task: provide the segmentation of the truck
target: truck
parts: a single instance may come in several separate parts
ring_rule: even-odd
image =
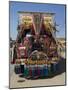
[[[17,57],[15,59],[15,68],[14,70],[16,74],[21,74],[24,76],[22,77],[29,78],[34,78],[45,77],[53,75],[58,69],[58,64],[60,60],[60,58],[58,54],[57,48],[57,44],[55,32],[56,32],[56,27],[54,25],[54,14],[52,13],[30,13],[18,12],[19,15],[18,22],[19,20],[18,24],[18,28],[17,26],[18,33],[16,41],[16,51]]]

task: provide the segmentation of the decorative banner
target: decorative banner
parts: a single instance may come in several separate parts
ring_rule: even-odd
[[[57,56],[55,61],[55,59],[47,61],[48,60],[34,60],[36,61],[30,60],[26,60],[22,62],[25,63],[27,65],[40,65],[47,64],[48,65],[55,62],[56,64],[58,59]]]
[[[26,13],[19,13],[18,17],[19,15],[19,22],[18,20],[19,24],[18,22],[19,25],[23,25],[24,28],[28,29],[30,26],[34,28],[34,30],[36,30],[34,20],[34,16],[32,14]]]
[[[53,24],[53,15],[47,14],[43,14],[42,16],[44,24],[49,24],[47,23]]]
[[[33,23],[33,19],[32,15],[28,14],[19,14],[19,24],[27,25],[31,25]]]

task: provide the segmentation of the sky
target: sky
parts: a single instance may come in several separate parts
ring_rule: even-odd
[[[58,32],[56,32],[56,36],[59,37],[65,37],[65,14],[66,16],[65,11],[65,5],[61,4],[62,5],[58,4],[49,4],[35,3],[30,3],[20,2],[10,1],[9,4],[9,18],[10,32],[10,37],[14,40],[15,40],[17,36],[17,32],[18,18],[18,11],[22,11],[23,13],[23,11],[28,12],[42,12],[46,13],[47,12],[51,13],[55,13],[55,20],[56,22],[59,26],[56,28],[60,31]]]

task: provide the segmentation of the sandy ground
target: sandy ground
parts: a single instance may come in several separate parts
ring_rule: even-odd
[[[60,68],[62,68],[64,69],[59,72],[61,73],[59,73],[53,77],[49,78],[42,79],[30,80],[31,79],[28,80],[22,77],[19,77],[19,75],[16,75],[13,70],[14,70],[14,65],[10,65],[10,88],[16,88],[23,87],[21,88],[26,87],[31,87],[42,86],[46,86],[59,85],[65,85],[65,68],[64,70],[65,66],[63,61],[62,66],[60,64]],[[65,57],[65,54],[64,53],[60,54],[64,57]],[[65,61],[65,59],[62,60]]]
[[[14,88],[25,87],[30,87],[41,86],[45,86],[58,85],[64,85],[65,83],[65,73],[63,73],[60,75],[58,75],[52,78],[46,79],[42,79],[32,80],[28,80],[24,78],[19,78],[19,76],[14,74],[14,72],[10,80],[11,81],[10,84],[10,88]]]

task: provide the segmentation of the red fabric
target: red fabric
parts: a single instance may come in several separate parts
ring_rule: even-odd
[[[32,76],[32,71],[30,67],[29,70],[29,75]]]
[[[11,64],[15,64],[15,58],[12,62],[11,60]]]
[[[31,32],[34,36],[35,34],[35,32],[33,24],[29,27],[31,28]]]

